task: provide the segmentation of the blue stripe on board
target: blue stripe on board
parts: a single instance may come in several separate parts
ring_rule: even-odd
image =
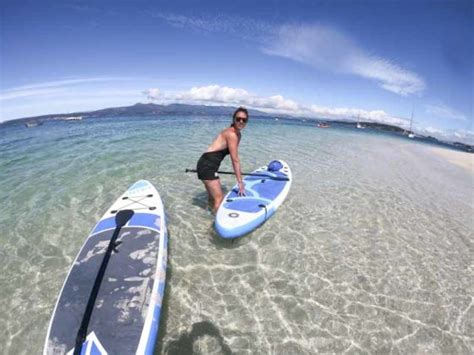
[[[91,345],[91,349],[90,354],[93,355],[104,355],[97,346],[94,342]]]
[[[284,181],[268,180],[264,183],[257,184],[253,186],[254,192],[255,190],[259,197],[265,198],[271,200],[273,200],[277,198],[286,186],[286,182]]]
[[[240,197],[238,193],[239,192],[238,187],[234,188],[233,188],[230,193],[227,197],[227,199],[230,199]],[[245,187],[246,188],[245,192],[245,196],[250,197],[254,197],[255,195],[255,193],[254,192],[250,190],[250,189],[247,184]]]
[[[149,336],[145,350],[145,354],[150,355],[154,354],[154,350],[156,343],[156,338],[158,334],[160,321],[161,309],[164,296],[164,292],[166,280],[166,277],[164,282],[160,282],[158,288],[158,293],[161,297],[161,303],[155,305],[153,313],[153,318],[151,323]],[[164,250],[166,254],[164,254],[164,259],[162,260],[163,266],[162,272],[166,272],[167,259],[167,248],[168,240],[167,231],[164,234],[165,241],[164,239]]]
[[[115,216],[103,220],[99,222],[91,234],[95,234],[102,231],[109,229],[112,229],[116,227],[115,218]]]
[[[152,228],[159,231],[160,229],[161,217],[154,214],[140,213],[138,213],[133,215],[133,216],[127,225],[128,226],[139,226]]]
[[[252,172],[257,175],[253,176],[251,175],[247,176],[246,176],[244,180],[250,180],[248,181],[263,179],[267,179],[265,176],[267,176],[270,178],[273,177],[284,178],[288,178],[288,175],[280,171],[271,172],[267,171],[256,171]],[[273,180],[276,181],[281,181],[279,180]],[[260,176],[262,175],[266,175],[264,176]],[[285,181],[287,180],[282,180]]]
[[[135,226],[146,227],[154,229],[158,231],[160,230],[160,217],[154,214],[142,213],[135,213],[127,225],[128,226]],[[108,229],[114,229],[116,226],[115,220],[115,216],[103,220],[99,222],[92,232],[91,235],[101,232]]]
[[[129,192],[140,189],[149,187],[150,185],[147,181],[141,180],[139,181],[138,181],[127,190]]]
[[[270,201],[264,199],[252,198],[248,198],[245,197],[241,198],[237,198],[230,202],[225,202],[224,207],[230,210],[243,211],[241,212],[255,213],[261,211],[263,207],[259,207],[262,205],[267,205]]]
[[[145,351],[145,354],[150,355],[154,354],[155,342],[157,336],[159,324],[161,309],[161,305],[156,305],[154,309],[152,323],[150,329],[150,335],[148,339]]]

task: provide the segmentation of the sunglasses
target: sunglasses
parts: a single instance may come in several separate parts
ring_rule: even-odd
[[[248,119],[247,117],[236,117],[235,120],[236,122],[247,123]]]

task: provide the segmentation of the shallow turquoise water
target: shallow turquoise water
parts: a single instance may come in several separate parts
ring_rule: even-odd
[[[164,117],[159,119],[129,118],[92,119],[79,122],[53,122],[34,128],[0,128],[0,223],[2,227],[0,254],[0,348],[7,354],[28,354],[41,352],[50,316],[60,288],[74,258],[92,227],[114,200],[137,179],[148,179],[158,188],[166,208],[170,235],[168,278],[158,353],[238,353],[308,354],[318,352],[407,353],[472,353],[474,328],[472,260],[473,245],[474,185],[473,175],[435,156],[428,146],[391,136],[345,129],[318,129],[312,126],[268,120],[252,120],[244,132],[240,150],[243,170],[250,171],[276,158],[286,160],[292,169],[294,181],[288,198],[274,217],[254,233],[232,244],[219,239],[212,230],[212,217],[204,210],[207,198],[202,185],[193,175],[183,173],[185,168],[194,168],[196,161],[215,135],[228,124],[228,118]],[[227,176],[221,178],[225,189],[231,188],[236,180]],[[221,170],[232,170],[228,157]]]

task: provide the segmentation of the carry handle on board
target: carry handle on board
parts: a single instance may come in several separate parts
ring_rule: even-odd
[[[246,176],[253,176],[262,177],[274,180],[281,181],[289,181],[289,178],[285,177],[276,177],[263,174],[253,173],[241,173],[241,175]],[[222,171],[218,171],[216,172],[220,174],[235,175],[235,173],[234,172]],[[188,173],[195,173],[198,171],[194,169],[185,169],[185,172]]]
[[[134,210],[120,210],[115,217],[116,228],[110,241],[105,254],[103,258],[97,275],[90,295],[87,304],[80,327],[77,333],[74,351],[74,355],[81,355],[82,347],[87,335],[87,330],[97,296],[110,258],[112,252],[116,246],[116,240],[122,227],[131,219],[134,214]]]

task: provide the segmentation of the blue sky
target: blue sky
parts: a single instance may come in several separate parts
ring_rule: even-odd
[[[465,141],[474,141],[472,105],[473,99],[473,6],[471,1],[243,1],[187,2],[103,1],[38,1],[6,0],[1,3],[1,58],[0,121],[43,114],[81,111],[146,102],[166,103],[175,102],[215,105],[244,105],[271,112],[312,117],[349,118],[407,125],[413,108],[415,129],[421,133]]]

